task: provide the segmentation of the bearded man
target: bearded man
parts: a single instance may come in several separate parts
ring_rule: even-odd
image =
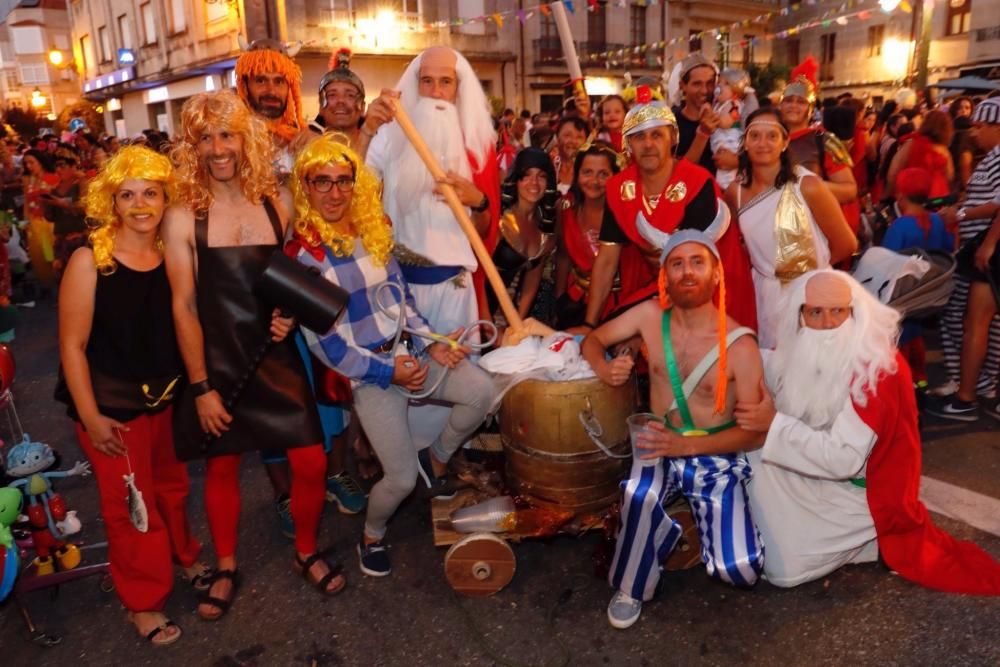
[[[434,331],[454,331],[480,318],[489,319],[483,274],[466,235],[438,191],[433,177],[397,124],[389,124],[380,129],[368,148],[367,163],[384,180],[383,205],[393,225],[394,252],[418,308]],[[406,69],[394,91],[385,90],[372,106],[393,110],[396,96],[446,173],[445,182],[453,187],[490,253],[496,246],[499,215],[499,178],[495,150],[496,136],[487,102],[478,78],[466,58],[449,47],[434,46],[416,57]],[[434,417],[423,410],[411,410],[411,427],[418,429],[415,439],[420,447],[436,440],[449,412],[433,406]]]
[[[708,171],[684,158],[674,159],[673,152],[678,140],[678,124],[674,112],[662,102],[653,100],[651,90],[643,85],[637,92],[637,103],[627,114],[622,128],[626,146],[633,159],[630,165],[607,181],[607,201],[614,217],[606,218],[600,232],[600,246],[595,260],[584,327],[595,328],[612,287],[616,272],[620,272],[622,308],[629,307],[657,293],[656,277],[659,269],[659,255],[670,235],[679,229],[709,230],[710,237],[718,238],[718,247],[731,287],[726,296],[726,307],[735,319],[745,326],[756,327],[756,313],[749,259],[741,240],[738,225],[730,225],[729,211],[715,182]],[[644,261],[630,255],[631,248],[637,248]]]
[[[630,476],[622,485],[621,525],[608,581],[616,590],[606,612],[613,628],[626,629],[638,620],[644,602],[653,599],[662,563],[678,543],[682,533],[681,524],[667,515],[664,506],[683,493],[698,519],[702,559],[710,576],[738,586],[753,586],[763,564],[763,550],[746,499],[745,481],[751,476],[744,450],[759,446],[761,435],[737,427],[730,417],[736,400],[757,400],[762,379],[761,357],[751,330],[740,326],[712,303],[715,291],[724,291],[725,279],[719,251],[708,234],[687,228],[672,234],[663,251],[660,301],[647,300],[592,332],[583,341],[581,352],[603,382],[617,387],[630,379],[633,363],[628,356],[605,360],[608,347],[640,335],[647,351],[650,370],[650,410],[664,420],[649,422],[635,443],[636,451],[647,453],[634,456]]]
[[[294,142],[307,126],[303,115],[301,95],[301,70],[292,59],[298,52],[298,46],[291,51],[280,41],[269,39],[259,39],[244,47],[244,52],[237,60],[235,67],[238,94],[251,109],[264,120],[272,137],[276,154],[275,169],[279,177],[285,177],[291,170],[294,160]]]
[[[216,620],[228,611],[239,584],[236,553],[240,501],[239,474],[241,453],[264,449],[285,450],[291,467],[290,498],[277,498],[277,506],[287,506],[294,521],[295,570],[328,595],[344,589],[345,579],[317,553],[317,533],[325,497],[323,435],[302,359],[288,334],[293,323],[256,299],[254,287],[283,238],[293,208],[290,194],[279,186],[271,165],[272,148],[264,125],[230,90],[192,96],[181,110],[181,136],[171,154],[177,169],[181,204],[168,209],[162,228],[178,343],[189,381],[175,414],[175,446],[182,461],[206,457],[205,509],[219,565],[208,594],[197,610],[204,620]],[[272,343],[254,371],[247,373],[270,333]],[[242,388],[241,399],[233,406],[223,402]]]
[[[858,201],[858,188],[852,172],[853,162],[844,144],[831,133],[811,123],[818,92],[815,60],[810,57],[791,71],[791,81],[783,90],[779,107],[782,122],[790,133],[788,151],[793,165],[801,165],[821,178],[840,204],[849,225],[856,234],[860,224],[860,205]]]
[[[750,488],[751,505],[768,553],[764,568],[768,582],[788,588],[823,576],[846,564],[876,561],[878,556],[901,576],[922,585],[949,592],[1000,595],[1000,565],[976,545],[958,541],[934,526],[925,506],[919,501],[921,454],[916,405],[909,368],[896,349],[899,314],[881,303],[847,273],[826,269],[803,274],[786,288],[776,348],[767,361],[767,380],[775,396],[738,404],[735,417],[742,428],[767,434],[762,450],[750,454],[754,473]]]

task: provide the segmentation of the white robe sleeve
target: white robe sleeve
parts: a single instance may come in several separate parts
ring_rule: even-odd
[[[819,479],[844,480],[863,476],[867,459],[877,439],[877,434],[859,417],[849,397],[844,409],[826,430],[817,430],[788,415],[777,413],[768,432],[761,454],[764,461],[803,475]]]
[[[371,139],[366,156],[365,161],[367,166],[374,171],[376,175],[380,180],[384,180],[384,174],[388,149],[387,131],[380,131]]]

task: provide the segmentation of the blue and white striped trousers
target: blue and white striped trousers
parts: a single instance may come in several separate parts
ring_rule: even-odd
[[[757,529],[751,517],[745,485],[751,474],[750,466],[744,454],[666,458],[652,464],[634,460],[629,479],[621,483],[624,494],[621,511],[621,524],[609,577],[610,585],[636,599],[647,601],[652,598],[659,580],[661,564],[676,545],[682,534],[682,527],[668,516],[664,507],[683,492],[691,507],[701,540],[701,557],[710,576],[738,586],[751,586],[756,582],[763,567],[764,549]]]

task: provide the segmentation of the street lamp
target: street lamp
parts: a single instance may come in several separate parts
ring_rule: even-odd
[[[32,92],[31,101],[31,105],[36,108],[44,107],[47,103],[47,98],[41,93],[40,89],[36,87]]]
[[[51,49],[48,54],[48,59],[50,63],[54,66],[58,68],[63,66],[66,60],[63,52],[57,49]]]

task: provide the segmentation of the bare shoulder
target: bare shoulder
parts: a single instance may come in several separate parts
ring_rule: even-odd
[[[808,173],[801,176],[799,180],[799,186],[804,198],[810,199],[821,196],[826,188],[826,186],[820,177],[812,173]]]
[[[90,247],[84,246],[74,251],[66,267],[65,273],[77,277],[90,273],[96,274],[96,266],[93,251]]]
[[[165,213],[161,225],[161,235],[166,243],[182,241],[193,242],[194,221],[195,217],[193,211],[182,205],[175,205],[168,208]]]
[[[279,186],[278,191],[278,196],[274,203],[280,217],[284,226],[293,216],[294,212],[294,202],[293,197],[289,189],[284,186]]]
[[[664,311],[661,308],[657,300],[653,299],[648,299],[628,310],[622,317],[631,316],[642,326],[652,322],[659,322]]]
[[[731,207],[735,207],[736,202],[739,189],[741,186],[739,180],[734,180],[725,190],[723,195],[725,200]]]

